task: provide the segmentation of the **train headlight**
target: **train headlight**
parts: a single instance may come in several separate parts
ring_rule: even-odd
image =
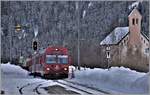
[[[46,70],[50,70],[50,68],[46,68]]]
[[[67,69],[68,68],[64,68],[65,72]]]
[[[59,49],[56,48],[55,50],[57,51]]]

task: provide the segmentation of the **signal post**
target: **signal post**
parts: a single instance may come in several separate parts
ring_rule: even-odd
[[[32,48],[34,52],[33,56],[34,55],[38,54],[37,53],[38,47],[38,39],[36,38],[34,38],[32,42]],[[34,78],[36,74],[36,61],[34,60],[36,60],[34,56],[33,58],[33,64],[34,74]]]

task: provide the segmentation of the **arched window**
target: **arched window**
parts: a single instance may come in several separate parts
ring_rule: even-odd
[[[106,50],[110,50],[110,46],[108,46],[107,45]]]
[[[132,24],[135,25],[135,19],[133,17],[132,21]]]
[[[136,18],[136,23],[138,26],[138,18]]]
[[[124,40],[124,43],[126,43],[126,40]]]
[[[106,53],[107,58],[110,58],[110,52],[108,50]]]

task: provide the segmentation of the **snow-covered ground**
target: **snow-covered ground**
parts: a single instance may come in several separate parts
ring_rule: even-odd
[[[10,63],[6,64],[1,64],[1,84],[2,82],[1,86],[1,90],[5,91],[5,95],[20,95],[19,91],[19,87],[20,88],[25,85],[29,83],[38,82],[36,83],[41,82],[47,81],[43,79],[33,78],[33,77],[28,75],[28,71],[25,70],[20,67],[15,65],[11,65]],[[36,84],[31,86],[27,89],[27,92],[26,90],[27,93],[23,93],[27,95],[27,94],[29,95],[37,95],[35,94],[34,93],[34,92],[30,90],[34,90],[30,88],[34,87],[32,86],[36,86]],[[45,90],[43,90],[41,89],[43,93],[46,93]]]
[[[108,69],[93,68],[95,69],[86,68],[86,70],[85,71],[82,67],[80,71],[76,70],[74,71],[75,75],[75,78],[69,79],[71,78],[66,79],[69,81],[76,82],[80,84],[87,85],[87,86],[96,88],[100,90],[106,91],[114,93],[126,93],[143,94],[144,93],[148,94],[148,79],[149,73],[143,73],[134,71],[127,68],[121,67],[113,67],[108,70]],[[25,70],[24,71],[21,67],[14,65],[7,63],[9,64],[1,64],[1,79],[2,85],[1,83],[2,88],[1,89],[5,91],[6,95],[20,95],[19,90],[20,87],[29,83],[38,83],[42,82],[44,85],[41,86],[45,87],[53,85],[61,85],[51,80],[47,80],[38,78],[33,78],[33,76],[29,76],[28,74],[29,72]],[[36,84],[31,86],[28,88],[23,89],[26,90],[25,94],[34,95],[36,95],[34,91],[33,93],[33,88],[37,86],[39,84]],[[44,95],[46,95],[47,92],[45,90],[41,89],[40,88],[40,92],[45,93]],[[69,88],[63,86],[67,89],[73,90],[77,92],[77,90]],[[73,67],[72,65],[71,69]]]
[[[75,73],[75,78],[71,79],[67,79],[70,81],[75,82],[92,87],[97,88],[101,90],[102,90],[115,93],[115,92],[133,94],[146,94],[148,93],[149,85],[148,79],[149,73],[145,73],[137,72],[128,68],[120,67],[111,67],[109,70],[107,69],[93,68],[95,69],[86,68],[86,70],[85,71],[82,67],[81,71],[76,70]]]
[[[60,84],[52,80],[47,80],[39,78],[41,77],[37,78],[32,77],[34,76],[29,76],[29,72],[16,65],[13,65],[9,63],[5,64],[2,64],[0,65],[1,69],[1,91],[2,89],[5,93],[5,95],[20,95],[21,93],[19,91],[20,88],[25,87],[22,89],[22,93],[25,95],[37,95],[39,94],[34,91],[33,91],[38,85],[42,84],[39,88],[38,90],[40,91],[41,95],[50,95],[42,88],[45,87],[57,85],[64,87],[66,90],[70,90],[81,94],[85,95],[85,93],[81,91],[79,91],[76,89],[71,88],[67,86]],[[30,84],[32,85],[27,85]]]

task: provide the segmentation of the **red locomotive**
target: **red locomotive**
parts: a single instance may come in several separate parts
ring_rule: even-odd
[[[71,60],[69,54],[68,56],[68,52],[67,48],[61,47],[49,47],[45,49],[41,51],[40,51],[32,56],[32,57],[27,60],[26,65],[26,66],[28,69],[32,74],[40,74],[42,76],[46,77],[59,76],[63,76],[68,77],[69,67],[71,64]]]

